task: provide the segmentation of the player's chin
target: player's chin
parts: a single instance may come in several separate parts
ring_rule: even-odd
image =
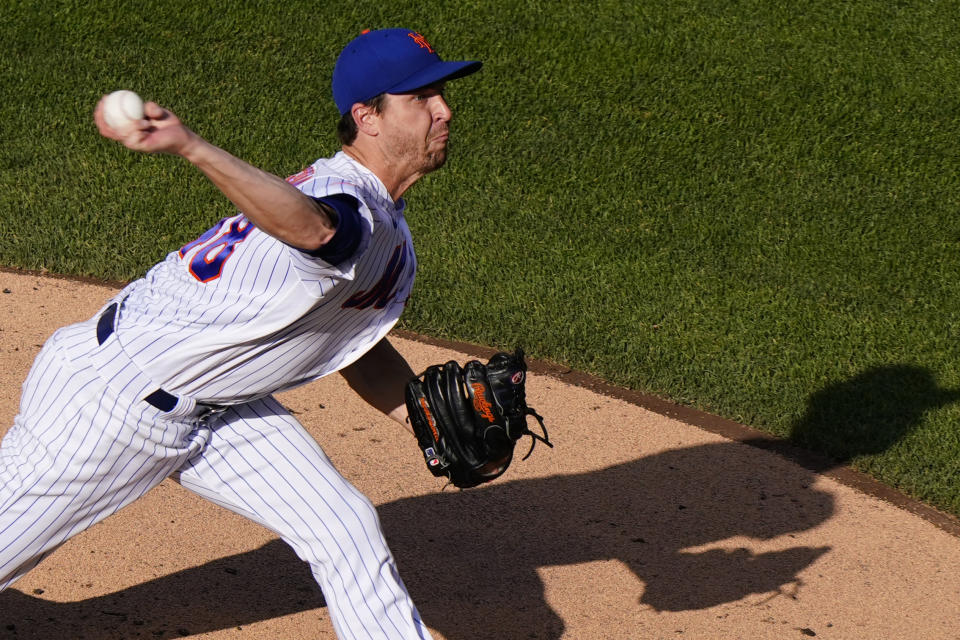
[[[426,157],[425,166],[425,173],[434,171],[440,168],[445,164],[447,156],[446,149],[444,149],[428,153]]]

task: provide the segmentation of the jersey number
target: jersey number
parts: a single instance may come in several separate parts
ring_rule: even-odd
[[[189,272],[198,280],[205,283],[220,278],[226,260],[233,254],[236,245],[246,239],[255,226],[242,216],[235,219],[227,228],[226,232],[221,234],[226,217],[198,238],[182,247],[179,252],[180,257],[184,258],[187,253],[198,246],[203,245],[194,255],[189,264]]]

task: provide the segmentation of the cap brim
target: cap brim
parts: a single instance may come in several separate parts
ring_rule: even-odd
[[[386,90],[385,93],[403,93],[413,91],[440,82],[448,81],[469,75],[479,70],[483,66],[481,61],[438,61]]]

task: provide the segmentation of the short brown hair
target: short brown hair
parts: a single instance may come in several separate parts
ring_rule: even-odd
[[[337,134],[340,140],[343,145],[350,145],[355,141],[358,131],[351,109],[342,115],[337,125]],[[377,114],[382,112],[386,104],[385,95],[382,93],[362,103],[365,106],[372,107]]]

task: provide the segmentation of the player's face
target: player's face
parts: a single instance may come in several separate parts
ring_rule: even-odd
[[[443,95],[444,85],[438,84],[408,93],[400,94],[388,94],[386,102],[381,113],[381,133],[384,145],[388,153],[398,165],[408,167],[411,173],[425,174],[442,166],[446,160],[449,126],[452,115]]]

